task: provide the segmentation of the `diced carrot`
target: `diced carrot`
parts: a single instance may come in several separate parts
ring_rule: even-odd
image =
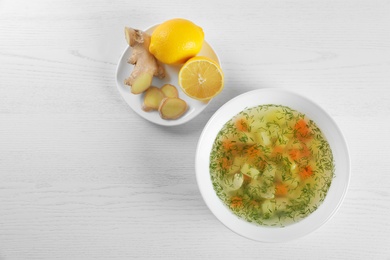
[[[299,172],[301,173],[299,173],[302,179],[306,179],[310,177],[311,175],[312,177],[313,172],[312,167],[309,165],[305,167]]]
[[[253,179],[251,177],[245,174],[243,174],[244,181],[247,182],[249,182]]]
[[[275,146],[273,149],[272,153],[275,157],[277,154],[282,154],[284,150],[285,149],[281,146]]]
[[[223,157],[222,160],[221,165],[222,163],[222,167],[223,169],[227,169],[229,168],[231,164],[230,160],[225,157]]]
[[[262,171],[267,165],[267,162],[264,160],[260,160],[256,165],[258,169]]]
[[[235,196],[231,198],[231,202],[230,206],[233,208],[237,208],[242,206],[243,205],[242,198],[243,197]]]
[[[246,151],[247,156],[250,158],[255,158],[260,156],[261,154],[261,152],[259,148],[255,146],[250,146],[252,147],[249,147]]]
[[[302,151],[301,149],[301,153],[302,157],[309,157],[311,156],[311,152],[309,148],[305,145],[304,144]]]
[[[300,160],[300,159],[305,157],[309,157],[311,156],[311,152],[309,148],[305,145],[304,144],[302,149],[291,149],[289,152],[290,158],[296,161]]]
[[[241,131],[245,132],[248,131],[248,124],[247,120],[243,118],[240,118],[235,121],[235,125],[238,130]]]
[[[300,150],[297,149],[293,149],[289,151],[289,153],[290,157],[294,160],[298,160],[302,157],[301,156]]]
[[[283,196],[287,195],[288,192],[288,188],[285,184],[281,183],[277,183],[275,186],[275,195],[278,196]]]
[[[299,132],[300,137],[304,137],[305,138],[310,136],[310,130],[305,120],[304,119],[300,119],[295,125],[294,127],[297,132],[298,134]]]
[[[228,140],[224,140],[223,142],[222,140],[222,145],[225,150],[228,151],[232,149],[233,145],[232,141]]]

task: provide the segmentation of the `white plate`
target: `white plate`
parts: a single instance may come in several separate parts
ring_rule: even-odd
[[[211,118],[206,125],[200,137],[197,148],[195,165],[196,169],[196,175],[199,188],[205,202],[214,215],[225,225],[233,231],[243,236],[254,240],[266,242],[279,242],[291,240],[309,234],[321,226],[331,218],[336,212],[340,206],[345,196],[349,184],[350,176],[350,161],[347,144],[340,130],[333,119],[319,106],[305,97],[299,95],[288,91],[275,89],[260,89],[245,93],[232,99],[220,108]],[[325,135],[331,147],[333,153],[335,164],[335,177],[332,182],[331,186],[325,199],[317,210],[299,222],[283,227],[271,227],[259,226],[248,222],[238,217],[229,210],[217,196],[213,188],[210,176],[209,167],[209,159],[212,146],[217,135],[225,123],[238,113],[246,108],[257,106],[263,104],[271,104],[284,105],[303,113],[315,122]]]
[[[178,83],[178,74],[181,67],[180,65],[169,65],[163,64],[166,72],[166,75],[164,79],[159,79],[155,76],[151,85],[159,87],[165,84],[172,84],[178,89],[180,98],[186,101],[189,107],[186,113],[181,117],[175,120],[165,120],[160,117],[157,111],[146,112],[142,110],[143,94],[135,95],[130,92],[130,87],[124,84],[124,80],[130,75],[134,66],[127,63],[127,61],[131,54],[131,48],[127,46],[118,63],[116,74],[117,86],[119,92],[128,105],[139,115],[149,121],[159,125],[170,126],[179,125],[189,121],[201,113],[207,106],[211,102],[202,102],[191,98],[184,94]],[[205,56],[210,58],[220,64],[219,58],[210,45],[205,40],[201,50],[198,54],[198,56]],[[151,34],[157,26],[157,24],[146,30],[147,33]]]

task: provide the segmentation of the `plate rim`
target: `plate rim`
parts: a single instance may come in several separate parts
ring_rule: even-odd
[[[183,117],[173,120],[154,120],[146,116],[142,113],[143,109],[137,109],[132,106],[125,97],[123,93],[122,94],[123,83],[121,83],[119,78],[120,68],[121,64],[123,66],[121,62],[124,58],[125,54],[129,51],[130,47],[131,46],[127,45],[118,60],[115,73],[116,87],[122,99],[127,105],[129,107],[139,116],[144,119],[154,124],[168,127],[182,125],[192,120],[198,116],[207,108],[214,98],[213,98],[206,102],[199,101],[186,96],[185,98],[193,103],[198,102],[201,107],[197,109],[197,113],[192,113],[186,117],[185,113]],[[221,62],[220,58],[212,46],[204,39],[203,45],[211,50],[213,55],[216,57],[217,61],[221,68],[222,68]],[[155,29],[159,24],[155,24],[142,31],[148,32]],[[176,84],[174,84],[176,88],[180,91],[183,96],[185,93],[181,91],[180,86],[176,86]],[[149,111],[154,113],[158,113],[158,111]],[[132,94],[129,90],[129,95],[136,95]],[[164,66],[169,66],[171,65],[164,64]],[[140,96],[144,95],[141,92]],[[172,82],[168,84],[173,84]]]

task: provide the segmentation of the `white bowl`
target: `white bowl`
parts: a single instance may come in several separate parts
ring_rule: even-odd
[[[199,188],[205,202],[214,215],[226,226],[233,231],[247,238],[264,242],[280,242],[292,240],[301,237],[310,233],[317,229],[327,222],[336,212],[339,208],[345,196],[349,184],[350,176],[350,161],[347,144],[343,135],[333,119],[320,107],[312,101],[298,94],[284,90],[276,89],[260,89],[245,93],[234,98],[222,106],[211,118],[206,125],[200,137],[197,148],[195,165],[196,169],[196,175]],[[335,165],[335,177],[332,182],[325,199],[316,211],[298,222],[282,227],[273,227],[261,226],[248,222],[232,213],[228,207],[220,200],[213,188],[209,170],[210,154],[214,141],[218,133],[226,122],[241,111],[247,108],[257,106],[264,104],[269,104],[284,105],[296,110],[305,114],[314,121],[324,134],[328,141],[333,153]]]
[[[116,74],[117,88],[120,94],[128,105],[139,115],[150,122],[160,125],[167,126],[174,126],[183,124],[193,119],[203,111],[211,101],[207,102],[199,101],[189,97],[182,91],[178,83],[178,75],[182,65],[173,65],[161,64],[165,69],[166,75],[164,79],[160,79],[156,77],[153,78],[152,85],[155,86],[160,87],[165,84],[171,84],[175,86],[179,93],[179,97],[187,102],[188,106],[187,112],[179,118],[174,120],[168,120],[162,119],[157,111],[151,111],[147,112],[142,109],[143,100],[144,94],[135,95],[130,92],[130,87],[124,84],[124,80],[130,75],[134,66],[126,62],[131,55],[132,49],[127,45],[118,63]],[[202,47],[197,56],[205,56],[215,61],[220,65],[220,61],[217,55],[211,46],[205,40]],[[150,35],[158,25],[155,25],[145,30]]]

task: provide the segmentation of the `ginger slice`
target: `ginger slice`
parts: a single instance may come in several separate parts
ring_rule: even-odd
[[[132,94],[139,94],[143,92],[151,86],[154,75],[160,78],[165,78],[165,72],[163,67],[158,63],[156,59],[149,51],[150,40],[150,36],[146,33],[140,30],[135,29],[131,28],[125,27],[125,35],[127,42],[132,49],[132,54],[127,62],[134,65],[133,71],[129,77],[125,79],[124,83],[130,86]]]
[[[178,91],[176,87],[170,84],[166,84],[161,87],[161,91],[163,92],[166,97],[175,97],[177,98],[179,96]]]
[[[145,93],[142,108],[145,111],[158,110],[159,107],[161,102],[165,97],[165,96],[162,91],[159,88],[152,86],[148,88]]]
[[[171,98],[167,97],[162,100],[158,110],[160,114],[161,118],[170,120],[172,119],[176,119],[182,116],[187,110],[188,106],[186,102],[180,98],[174,97]]]

